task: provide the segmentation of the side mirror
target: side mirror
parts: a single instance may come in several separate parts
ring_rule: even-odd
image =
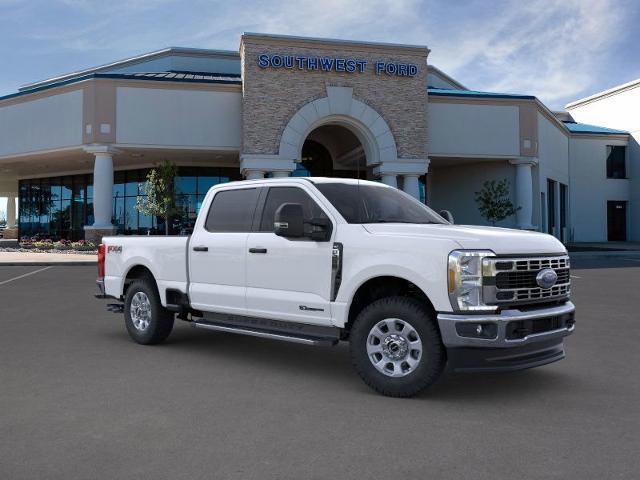
[[[439,215],[449,222],[449,223],[454,224],[454,218],[451,212],[447,210],[441,210],[439,213]]]
[[[312,240],[317,241],[326,241],[330,240],[332,231],[332,225],[331,221],[327,218],[313,218],[306,223],[311,226],[311,230],[308,235]]]
[[[297,238],[304,237],[304,215],[302,205],[297,203],[284,203],[276,210],[274,218],[274,233],[279,236],[291,238]]]

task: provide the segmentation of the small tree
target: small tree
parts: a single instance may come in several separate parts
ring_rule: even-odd
[[[478,205],[478,208],[481,215],[494,226],[498,222],[503,220],[510,216],[514,215],[520,208],[514,206],[510,199],[509,185],[508,180],[504,179],[497,182],[494,180],[484,182],[483,187],[479,192],[475,192],[475,200]]]
[[[172,216],[177,212],[176,205],[175,177],[177,176],[177,165],[167,160],[149,171],[146,178],[146,184],[140,185],[147,197],[137,197],[136,210],[145,215],[162,217],[165,221],[165,235],[169,235],[169,222]]]

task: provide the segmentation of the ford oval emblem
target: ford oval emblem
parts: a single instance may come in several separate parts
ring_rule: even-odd
[[[558,278],[557,274],[552,268],[547,268],[540,271],[536,276],[536,282],[539,287],[543,289],[548,289],[554,286]]]

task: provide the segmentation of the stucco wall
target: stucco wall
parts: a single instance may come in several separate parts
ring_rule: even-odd
[[[541,205],[541,192],[545,192],[545,199],[548,201],[547,178],[563,184],[569,185],[569,137],[557,124],[538,112],[537,117],[539,142],[538,147],[538,169],[537,183],[534,187],[534,203],[535,209],[534,222],[540,229],[544,229],[543,212]],[[560,226],[560,202],[558,191],[556,191],[555,225]],[[567,211],[567,224],[566,228],[570,229],[571,225],[569,212]],[[561,238],[562,233],[559,229],[555,232],[557,237]],[[544,216],[547,211],[545,205]],[[571,206],[566,206],[569,211]],[[555,190],[559,190],[558,185]]]
[[[633,88],[613,94],[585,104],[569,108],[570,113],[576,121],[629,131],[631,136],[628,147],[628,175],[630,179],[629,194],[628,234],[630,240],[640,241],[640,84]]]
[[[78,145],[82,143],[83,90],[75,90],[69,92],[48,96],[30,101],[0,106],[0,156],[40,151]]]
[[[437,211],[447,209],[453,213],[456,224],[489,225],[487,221],[481,217],[475,199],[475,192],[482,189],[484,180],[501,180],[506,178],[509,183],[511,200],[515,205],[515,167],[505,161],[482,161],[484,162],[472,163],[464,162],[459,165],[430,168],[429,173],[428,193],[430,206]],[[515,228],[515,215],[500,222],[495,226]]]
[[[239,149],[241,138],[241,92],[221,92],[217,91],[122,87],[117,87],[117,144],[138,144],[178,146],[208,147],[226,149]]]
[[[396,143],[399,157],[426,159],[426,111],[427,99],[426,84],[427,66],[426,61],[427,49],[422,51],[397,49],[393,51],[382,49],[378,51],[352,43],[324,45],[318,43],[292,42],[296,44],[273,43],[271,39],[244,38],[241,49],[243,74],[243,154],[277,154],[282,133],[290,118],[307,103],[327,96],[327,86],[353,87],[353,98],[363,102],[378,112],[389,125]],[[261,68],[258,64],[258,56],[263,53],[289,55],[340,58],[356,58],[369,61],[365,73],[345,73],[279,68]],[[378,75],[374,71],[375,61],[412,63],[418,65],[418,73],[415,77]]]
[[[428,137],[429,155],[500,155],[516,157],[520,155],[519,138],[519,110],[517,106],[479,105],[460,103],[446,103],[430,101],[428,109]]]
[[[570,198],[571,210],[570,215],[574,241],[593,242],[607,241],[607,200],[613,200],[628,201],[630,197],[630,181],[623,179],[606,179],[606,145],[625,145],[626,141],[607,139],[585,138],[572,137],[570,147],[570,159],[571,173]]]

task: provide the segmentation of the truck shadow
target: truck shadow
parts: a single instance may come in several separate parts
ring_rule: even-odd
[[[244,369],[253,373],[256,369],[279,374],[290,375],[293,383],[298,376],[315,376],[319,382],[332,384],[333,395],[337,389],[380,397],[362,382],[351,365],[348,344],[342,342],[335,347],[312,347],[290,343],[273,341],[231,334],[196,331],[189,328],[176,328],[166,344],[170,349],[200,356],[203,362],[211,361],[218,369],[229,363],[240,375]],[[567,375],[552,366],[542,368],[498,374],[458,374],[445,371],[439,381],[412,400],[441,401],[478,404],[520,398],[524,396],[545,397],[552,391],[567,388]]]
[[[429,391],[424,393],[421,397],[454,402],[467,402],[471,400],[475,403],[492,402],[534,396],[546,398],[550,392],[568,388],[567,375],[554,369],[544,366],[540,368],[511,372],[489,374],[477,373],[453,373],[446,371],[441,378]]]

